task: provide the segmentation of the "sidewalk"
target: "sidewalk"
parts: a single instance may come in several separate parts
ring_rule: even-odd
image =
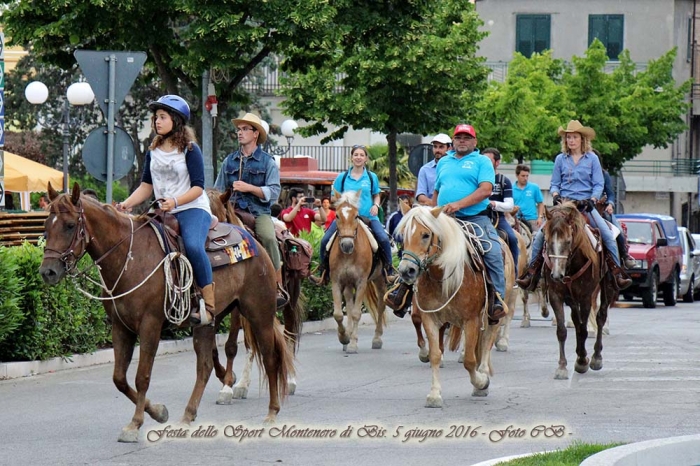
[[[44,361],[12,362],[0,363],[0,380],[20,378],[66,370],[86,367],[114,362],[113,349],[109,348],[91,353],[74,355],[68,358],[55,358]],[[192,337],[181,340],[174,340],[160,341],[157,356],[178,353],[193,350]],[[312,333],[336,329],[337,325],[334,319],[330,317],[321,321],[310,321],[303,324],[302,333]],[[361,316],[360,325],[368,325],[373,324],[371,316],[366,313]],[[228,334],[217,334],[217,346],[223,346],[228,338]],[[399,321],[388,309],[386,322]],[[140,352],[134,351],[134,360],[138,360]],[[242,331],[239,335],[239,343],[243,342],[243,334]]]

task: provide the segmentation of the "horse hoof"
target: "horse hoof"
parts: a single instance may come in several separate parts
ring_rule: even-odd
[[[358,349],[357,345],[348,345],[346,351],[347,354],[356,354],[358,353]]]
[[[139,431],[135,429],[128,429],[124,428],[121,433],[118,439],[118,442],[123,443],[138,443],[138,439]]]
[[[234,388],[233,386],[233,399],[247,399],[248,388],[244,387],[235,386]]]
[[[588,333],[588,337],[589,339],[593,339],[596,338],[596,332],[589,330]]]
[[[567,319],[566,324],[566,328],[575,328],[575,327],[572,321]]]
[[[610,331],[608,326],[607,325],[603,327],[603,335],[610,335]]]
[[[381,339],[376,339],[372,341],[372,349],[382,349],[382,347],[383,343]]]
[[[341,344],[345,346],[349,344],[350,343],[350,339],[348,335],[344,336],[339,335],[338,337]]]
[[[530,328],[530,321],[528,320],[523,320],[521,323],[520,327],[523,328]]]
[[[603,362],[602,358],[598,359],[597,358],[593,358],[590,365],[590,368],[595,371],[601,370],[603,367]]]
[[[544,318],[548,318],[549,316],[549,310],[547,309],[541,309],[541,316]]]
[[[444,368],[444,356],[441,356],[440,363],[439,367],[442,368]]]
[[[442,408],[443,404],[443,401],[441,396],[439,395],[435,396],[431,396],[429,395],[426,400],[425,408]]]
[[[343,351],[346,352],[347,352],[347,348],[348,346],[347,344],[343,344],[342,347]]]
[[[422,348],[419,352],[419,354],[418,356],[420,361],[424,363],[428,363],[429,361],[429,354],[427,350],[427,349]]]
[[[488,388],[481,389],[474,388],[473,387],[472,396],[477,397],[484,397],[488,396],[489,391]]]
[[[295,395],[296,385],[297,387],[296,382],[292,381],[289,381],[287,387],[287,394],[290,395]]]
[[[160,423],[164,423],[168,421],[169,415],[168,411],[165,405],[161,404],[152,405],[151,411],[149,414],[152,419]]]
[[[574,370],[578,373],[583,374],[587,372],[589,368],[589,360],[590,359],[586,358],[584,363],[579,363],[577,360],[574,366]]]
[[[459,364],[463,364],[464,362],[464,353],[462,352],[458,358],[458,362]]]
[[[263,422],[264,425],[272,425],[276,423],[276,415],[268,414],[270,415],[266,416]]]
[[[496,342],[495,347],[496,345],[496,350],[500,352],[507,352],[508,348],[508,343],[500,340]]]
[[[555,372],[554,379],[557,380],[566,380],[569,378],[568,374],[568,370],[564,369],[557,369]]]
[[[233,389],[228,386],[223,386],[218,395],[216,403],[218,405],[228,405],[232,404],[233,396]]]

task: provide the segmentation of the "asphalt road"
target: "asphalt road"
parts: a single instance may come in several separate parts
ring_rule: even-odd
[[[413,330],[408,319],[392,322],[384,335],[384,349],[371,351],[372,328],[361,327],[359,355],[345,355],[333,331],[303,335],[297,362],[298,391],[285,402],[275,427],[262,425],[269,397],[255,370],[248,398],[225,407],[214,404],[221,384],[212,377],[205,392],[196,423],[188,428],[187,438],[157,438],[159,429],[176,430],[194,381],[194,354],[190,352],[157,358],[148,397],[155,402],[167,404],[171,421],[162,425],[147,417],[138,444],[121,444],[116,441],[122,427],[130,421],[134,407],[111,383],[112,364],[0,382],[0,464],[197,465],[201,464],[266,465],[275,463],[291,465],[467,465],[499,456],[563,448],[573,441],[626,442],[700,433],[698,410],[700,386],[700,305],[679,303],[675,308],[642,309],[640,301],[611,310],[611,335],[604,338],[604,368],[597,373],[573,374],[574,336],[570,328],[567,349],[570,380],[553,380],[559,351],[555,334],[548,320],[536,319],[530,329],[519,329],[520,320],[513,320],[510,351],[493,354],[494,375],[487,398],[472,397],[467,373],[457,361],[457,353],[447,353],[441,374],[444,407],[436,410],[423,407],[430,387],[430,367],[418,361]],[[325,430],[329,437],[312,439],[296,437],[305,429]],[[191,438],[200,425],[210,438]],[[234,368],[240,373],[243,361],[239,357]],[[240,438],[244,428],[251,437]]]

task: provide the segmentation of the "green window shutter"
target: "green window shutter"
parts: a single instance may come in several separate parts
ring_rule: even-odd
[[[609,15],[608,20],[608,41],[606,45],[608,56],[610,60],[617,60],[619,55],[623,49],[624,15]]]
[[[550,48],[551,15],[518,15],[516,18],[516,51],[529,58],[535,52],[540,53]]]
[[[534,26],[531,15],[518,15],[516,21],[516,51],[526,57],[530,57],[534,51],[533,48],[532,38],[533,34]]]
[[[589,15],[589,25],[588,46],[590,46],[596,38],[604,44],[608,43],[607,42],[607,37],[605,29],[605,19],[604,15]]]

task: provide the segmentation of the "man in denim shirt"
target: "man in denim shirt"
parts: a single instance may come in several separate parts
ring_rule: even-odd
[[[281,260],[270,210],[271,205],[277,201],[281,190],[279,170],[272,156],[262,150],[262,146],[268,137],[259,117],[248,112],[243,118],[233,120],[237,133],[239,144],[239,149],[225,158],[215,183],[215,190],[224,191],[231,185],[234,191],[230,201],[236,208],[252,214],[255,218],[255,233],[270,257],[276,272],[277,284],[277,306],[282,307],[288,303],[288,295],[284,289],[281,273]]]

